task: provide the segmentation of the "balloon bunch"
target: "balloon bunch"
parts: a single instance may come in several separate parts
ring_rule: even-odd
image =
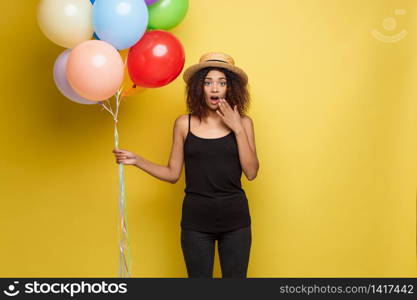
[[[40,0],[37,13],[38,23],[43,33],[54,43],[66,48],[56,59],[53,70],[54,82],[62,94],[71,101],[82,104],[99,104],[113,116],[115,127],[114,137],[116,149],[118,146],[118,136],[117,127],[119,106],[124,96],[132,96],[147,88],[157,88],[168,84],[178,77],[184,67],[185,59],[184,48],[178,39],[171,33],[167,31],[180,23],[186,15],[188,8],[188,0]],[[130,276],[130,258],[126,259],[127,241],[127,230],[125,214],[123,164],[119,164],[119,172],[120,192],[119,196],[120,218],[120,276],[125,277]],[[114,95],[116,102],[116,111],[113,110],[109,100]]]

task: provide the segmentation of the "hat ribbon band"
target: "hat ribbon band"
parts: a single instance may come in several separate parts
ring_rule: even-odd
[[[209,59],[211,60],[206,60],[206,62],[214,61],[218,62],[227,63],[226,61],[214,59]]]

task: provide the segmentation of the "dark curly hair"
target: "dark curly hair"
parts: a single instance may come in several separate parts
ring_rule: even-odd
[[[225,97],[232,109],[237,104],[237,109],[241,115],[245,113],[248,110],[250,101],[250,97],[247,86],[243,81],[239,75],[226,69],[217,67],[207,67],[198,71],[191,76],[186,86],[186,103],[188,112],[199,117],[201,123],[202,118],[207,116],[207,107],[204,95],[204,81],[207,74],[212,70],[217,70],[225,74],[227,87]]]

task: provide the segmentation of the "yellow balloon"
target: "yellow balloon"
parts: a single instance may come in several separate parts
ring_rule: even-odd
[[[126,49],[118,51],[120,54],[124,63],[124,78],[120,88],[122,91],[121,95],[124,96],[132,96],[136,95],[145,90],[146,90],[146,88],[135,85],[131,79],[128,71],[127,64],[127,58],[129,50],[130,49]]]
[[[72,48],[82,42],[90,39],[94,31],[92,23],[92,5],[90,1],[86,0],[41,0],[38,6],[37,19],[38,17],[38,23],[43,33],[53,42],[65,48]]]

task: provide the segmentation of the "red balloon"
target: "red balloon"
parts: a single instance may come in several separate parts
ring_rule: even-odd
[[[184,66],[185,58],[184,48],[178,39],[172,34],[163,30],[152,30],[145,33],[139,41],[135,45],[130,48],[127,60],[128,69],[130,77],[135,84],[142,87],[149,88],[161,87],[173,81],[181,72]]]

